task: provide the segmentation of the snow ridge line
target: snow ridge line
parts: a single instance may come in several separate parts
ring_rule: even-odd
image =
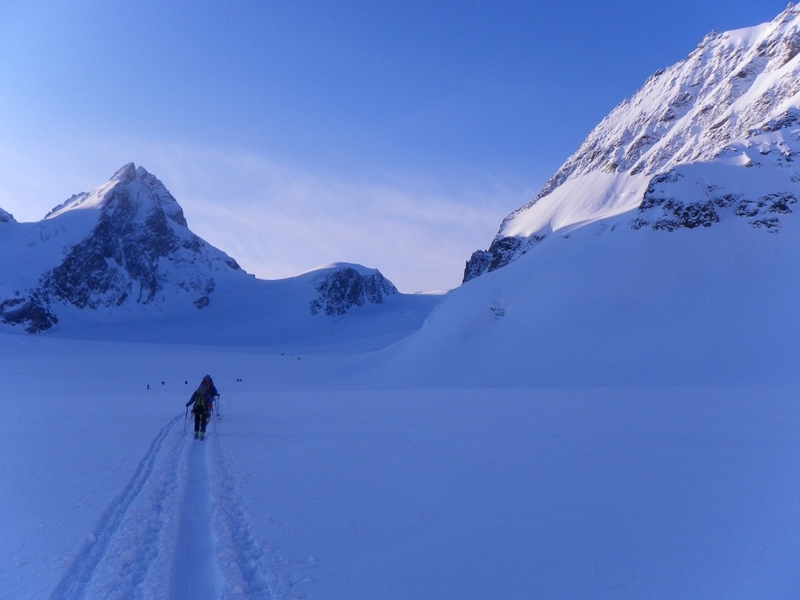
[[[178,486],[174,472],[170,478],[164,478],[160,488],[152,497],[156,499],[154,517],[159,523],[144,523],[145,535],[136,540],[131,540],[139,549],[131,556],[108,557],[115,536],[128,520],[134,519],[139,515],[130,515],[131,508],[151,478],[164,442],[180,421],[180,413],[166,424],[157,434],[129,481],[118,496],[113,499],[72,563],[51,595],[51,600],[77,600],[85,598],[104,562],[114,562],[127,561],[130,568],[131,557],[136,565],[134,569],[127,568],[126,573],[120,573],[118,568],[111,568],[117,573],[115,581],[105,581],[105,587],[115,592],[104,596],[108,598],[115,596],[122,598],[131,597],[132,590],[136,589],[146,577],[148,568],[158,554],[158,538],[165,521],[165,505],[174,500]],[[125,577],[128,581],[119,582],[120,577]],[[179,452],[176,444],[173,453]],[[172,480],[172,484],[167,483],[167,479]]]
[[[220,442],[220,434],[211,436],[213,448],[211,469],[212,481],[212,505],[217,563],[223,582],[221,600],[242,600],[269,599],[273,600],[298,599],[305,597],[295,584],[301,583],[301,578],[279,573],[274,567],[278,566],[271,550],[254,531],[246,506],[238,491],[238,485],[232,473],[231,464]]]

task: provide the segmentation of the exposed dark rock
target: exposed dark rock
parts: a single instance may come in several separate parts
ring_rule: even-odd
[[[639,216],[629,222],[629,226],[635,229],[651,226],[654,230],[673,231],[680,228],[709,227],[720,221],[719,210],[729,210],[736,216],[751,219],[750,224],[757,228],[765,228],[776,233],[781,224],[779,218],[767,216],[771,214],[788,214],[792,212],[791,205],[798,203],[796,198],[791,192],[769,194],[756,199],[748,199],[742,194],[723,194],[701,202],[685,203],[676,198],[664,195],[668,192],[660,186],[671,184],[678,180],[678,174],[668,173],[655,176],[648,187],[639,208]],[[710,193],[718,190],[719,186],[710,186],[705,189]]]
[[[216,281],[212,278],[207,279],[202,289],[202,296],[193,301],[195,306],[200,309],[204,308],[210,304],[210,297],[216,286]],[[187,291],[195,291],[198,289],[187,286]]]
[[[159,259],[176,251],[180,245],[178,237],[169,226],[164,211],[155,208],[143,219],[143,226],[133,225],[137,211],[141,210],[141,204],[133,200],[126,187],[119,187],[113,191],[92,235],[70,249],[64,261],[52,270],[45,279],[44,286],[57,298],[81,308],[95,308],[121,305],[132,293],[136,293],[136,302],[149,303],[160,290]]]
[[[2,209],[0,209],[0,223],[9,222],[16,222],[12,214]]]
[[[38,294],[34,293],[29,296],[22,298],[14,298],[0,302],[0,322],[11,325],[24,325],[26,333],[38,333],[49,329],[58,323],[58,319],[49,308],[46,302],[41,299]]]
[[[310,311],[314,316],[322,312],[327,315],[342,315],[355,306],[361,306],[368,303],[379,304],[383,302],[386,297],[397,293],[397,288],[378,271],[370,274],[363,274],[350,266],[319,274],[314,281],[315,290],[319,293],[319,297],[310,302]]]
[[[776,118],[770,120],[760,128],[753,132],[756,133],[773,132],[795,126],[800,126],[800,110],[793,108],[786,111]]]
[[[515,259],[523,245],[524,239],[516,237],[502,237],[493,241],[488,250],[474,252],[466,264],[462,283],[472,280],[486,272],[490,272],[507,265]],[[530,240],[532,244],[543,240],[545,236],[533,236]]]
[[[781,226],[779,218],[771,218],[759,219],[749,222],[755,228],[762,228],[766,229],[769,233],[776,233]]]

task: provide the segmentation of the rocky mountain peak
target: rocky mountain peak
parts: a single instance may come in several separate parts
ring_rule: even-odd
[[[132,181],[136,177],[137,173],[137,169],[134,163],[130,162],[123,166],[112,176],[111,180],[117,179],[126,183]],[[142,173],[147,174],[147,172],[144,168],[140,167]]]
[[[117,213],[123,218],[128,219],[135,217],[142,219],[155,212],[162,212],[166,218],[183,227],[187,226],[182,208],[166,188],[163,183],[141,166],[136,167],[134,163],[128,163],[115,172],[108,182],[89,193],[82,192],[74,195],[65,202],[51,210],[44,218],[49,219],[73,210],[97,210],[102,214]]]
[[[231,272],[241,272],[239,265],[229,256],[206,243],[189,230],[181,207],[161,182],[143,168],[130,163],[117,171],[108,182],[88,193],[77,194],[48,214],[44,220],[51,224],[78,213],[91,217],[92,227],[84,238],[64,249],[56,264],[39,277],[38,286],[5,301],[0,300],[0,322],[26,325],[27,329],[38,332],[57,323],[58,306],[90,309],[117,307],[126,303],[147,304],[166,302],[166,288],[176,288],[180,295],[200,309],[208,305],[218,276]]]
[[[756,228],[777,232],[783,207],[791,212],[800,179],[796,158],[800,157],[800,4],[791,5],[768,24],[728,32],[708,34],[687,58],[652,75],[637,92],[610,112],[529,203],[507,216],[489,250],[475,252],[465,268],[464,281],[508,264],[553,233],[638,211],[648,213],[627,220],[633,228],[649,227],[655,223],[669,224],[654,228],[669,232],[679,227],[709,226],[720,221],[725,210],[736,216],[749,216],[759,207],[751,223]]]

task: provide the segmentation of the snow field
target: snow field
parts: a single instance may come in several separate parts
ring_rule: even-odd
[[[187,577],[205,582],[201,589],[221,598],[665,598],[793,598],[800,587],[797,499],[800,495],[800,409],[797,386],[709,386],[437,389],[387,388],[384,380],[365,381],[365,369],[375,357],[336,354],[298,357],[244,349],[74,341],[7,336],[0,345],[0,359],[6,364],[8,404],[0,421],[0,486],[13,492],[0,495],[0,598],[179,598]],[[208,371],[222,393],[221,420],[212,423],[205,443],[183,435],[184,405],[193,386]],[[182,549],[188,542],[203,566],[201,574]],[[58,395],[65,390],[72,401],[66,408]],[[192,499],[200,499],[200,509],[186,512]]]
[[[254,582],[268,580],[264,570],[252,565],[246,549],[246,510],[211,509],[232,504],[231,479],[217,453],[206,459],[205,443],[191,440],[192,423],[182,408],[191,386],[174,377],[162,386],[150,369],[165,359],[150,347],[134,344],[64,342],[11,336],[4,340],[1,360],[16,367],[5,388],[16,401],[7,405],[0,448],[6,458],[1,477],[5,492],[0,499],[0,522],[5,542],[0,553],[0,598],[224,598],[268,597]],[[227,568],[225,582],[235,581],[230,572],[243,571],[245,586],[232,589],[222,586],[218,565]],[[216,533],[235,530],[239,536],[233,549],[225,545],[235,542]],[[158,376],[175,373],[160,368]],[[215,430],[213,422],[209,432],[212,440]]]
[[[795,566],[800,556],[793,539],[800,531],[800,519],[793,509],[798,492],[798,389],[734,388],[588,388],[552,390],[369,390],[277,392],[268,398],[241,399],[225,424],[231,436],[223,440],[251,476],[242,478],[243,496],[249,500],[258,532],[273,545],[292,550],[294,564],[309,571],[316,597],[343,598],[791,598],[800,585]]]
[[[135,471],[130,481],[110,504],[52,594],[53,599],[108,598],[130,598],[136,596],[154,598],[163,595],[171,554],[162,552],[175,536],[176,521],[173,508],[178,504],[180,487],[186,480],[185,460],[180,460],[182,452],[181,436],[175,434],[180,417],[175,417],[159,432]],[[183,465],[176,477],[176,465]]]
[[[634,231],[612,220],[591,224],[567,236],[551,236],[515,262],[473,280],[448,294],[432,313],[424,327],[385,352],[386,361],[366,377],[378,378],[388,387],[402,387],[409,378],[418,386],[501,387],[652,386],[797,385],[797,365],[800,360],[800,314],[796,309],[800,289],[800,241],[795,230],[788,227],[778,235],[755,231],[743,222],[720,223],[714,233],[699,229],[670,232]],[[492,308],[502,309],[503,317],[493,312]]]

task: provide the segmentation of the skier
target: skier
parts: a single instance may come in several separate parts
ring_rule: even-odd
[[[205,436],[206,427],[208,420],[212,413],[214,400],[219,394],[210,376],[206,375],[202,380],[200,385],[186,404],[186,406],[194,405],[192,411],[195,417],[194,438],[203,440]]]

